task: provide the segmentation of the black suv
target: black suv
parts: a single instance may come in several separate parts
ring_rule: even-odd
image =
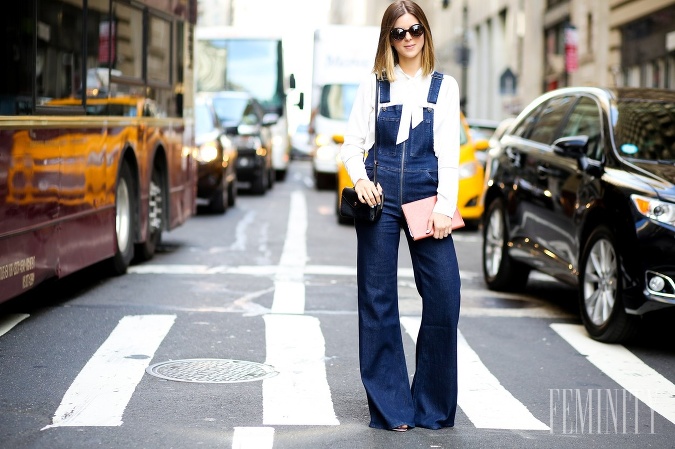
[[[236,171],[237,151],[230,139],[225,135],[211,102],[207,97],[197,96],[194,107],[195,139],[198,149],[197,153],[198,171],[197,200],[198,205],[208,206],[209,211],[216,213],[225,213],[227,208],[235,205],[237,193],[237,175]]]
[[[590,336],[599,341],[616,342],[628,340],[636,334],[641,315],[675,304],[675,91],[653,89],[572,87],[549,92],[536,99],[519,115],[489,154],[483,196],[483,272],[488,288],[495,290],[518,290],[525,287],[530,269],[538,270],[577,287],[582,320]]]
[[[237,91],[221,91],[211,95],[211,100],[217,115],[226,132],[236,147],[238,152],[237,167],[237,181],[247,183],[252,193],[263,194],[273,186],[276,176],[272,162],[272,137],[270,127],[275,123],[277,116],[273,114],[266,114],[261,104],[247,92]]]

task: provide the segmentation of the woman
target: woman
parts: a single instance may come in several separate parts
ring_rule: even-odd
[[[460,282],[458,264],[451,234],[452,216],[457,206],[460,110],[458,85],[454,78],[433,72],[434,53],[431,33],[427,19],[421,8],[414,1],[404,0],[392,3],[384,13],[373,71],[381,79],[377,118],[375,109],[376,76],[372,75],[361,83],[350,116],[341,155],[361,201],[371,206],[378,204],[384,191],[384,203],[381,218],[375,223],[360,221],[355,222],[358,245],[357,267],[359,326],[359,348],[361,376],[367,395],[372,427],[402,431],[418,426],[433,429],[453,426],[457,402],[457,369],[456,352],[460,297]],[[415,282],[423,304],[422,319],[417,341],[415,375],[410,386],[404,353],[398,307],[397,266],[400,232],[404,228],[412,260]],[[405,203],[437,194],[437,202],[427,224],[432,237],[413,241],[407,229],[401,207]],[[374,132],[376,122],[378,132],[377,165],[377,187],[372,181]]]

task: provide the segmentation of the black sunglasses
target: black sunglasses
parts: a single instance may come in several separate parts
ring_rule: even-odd
[[[392,29],[390,32],[391,38],[398,41],[405,39],[406,33],[410,33],[411,37],[417,38],[424,34],[424,27],[420,24],[413,24],[409,29],[397,28]]]

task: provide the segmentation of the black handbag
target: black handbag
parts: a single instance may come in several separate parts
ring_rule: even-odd
[[[352,218],[356,220],[363,220],[371,222],[376,222],[380,217],[382,212],[384,201],[384,192],[380,196],[380,202],[375,206],[370,207],[367,203],[363,203],[359,200],[358,195],[353,187],[344,187],[341,193],[340,209],[339,212],[342,217],[347,218]],[[377,187],[377,168],[378,164],[377,155],[378,136],[377,127],[377,115],[378,111],[380,80],[376,80],[375,117],[375,136],[373,148],[373,157],[374,163],[373,178],[373,182]]]
[[[356,220],[364,220],[372,222],[376,222],[380,218],[382,211],[384,200],[384,194],[380,195],[381,200],[379,204],[372,207],[367,204],[360,201],[354,188],[347,187],[342,189],[340,207],[340,216],[347,218],[352,218]]]

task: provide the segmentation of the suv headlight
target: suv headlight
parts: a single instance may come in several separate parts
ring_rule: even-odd
[[[218,156],[218,148],[216,142],[208,142],[199,146],[197,158],[199,161],[207,163],[215,160]]]
[[[675,226],[675,204],[644,196],[633,194],[631,198],[637,210],[646,217],[659,222]]]

